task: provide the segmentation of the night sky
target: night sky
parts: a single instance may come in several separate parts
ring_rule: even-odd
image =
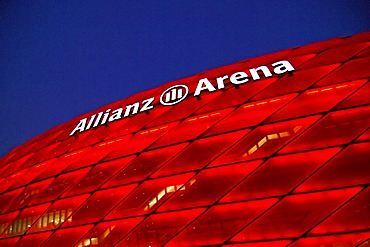
[[[27,140],[75,117],[131,95],[171,81],[192,75],[213,68],[284,49],[341,36],[347,36],[370,30],[370,5],[367,0],[345,1],[154,1],[32,1],[2,0],[0,4],[0,140],[0,157]]]

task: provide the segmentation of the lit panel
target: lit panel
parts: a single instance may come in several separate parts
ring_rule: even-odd
[[[311,67],[322,65],[326,65],[341,62],[349,59],[353,57],[369,46],[370,42],[366,42],[365,43],[353,44],[344,46],[334,47],[336,48],[329,49],[321,53],[303,65],[302,68]]]
[[[200,109],[197,113],[202,114],[229,107],[241,104],[245,102],[252,97],[265,88],[273,83],[278,79],[275,78],[271,78],[263,80],[256,82],[249,82],[237,88],[234,86],[226,90],[219,96],[210,102]]]
[[[363,105],[370,104],[370,96],[369,98],[370,92],[370,84],[368,80],[367,83],[361,88],[352,95],[345,100],[336,107],[336,108],[340,109],[341,108],[345,108],[350,107]]]
[[[43,190],[39,192],[39,193],[31,203],[32,204],[37,204],[54,200],[58,198],[64,191],[77,181],[80,177],[85,175],[88,171],[91,168],[88,168],[80,170],[74,172],[66,173],[68,174],[63,174],[54,179],[52,183]]]
[[[9,229],[8,226],[12,223],[19,213],[19,211],[13,211],[13,212],[5,214],[0,215],[0,238],[6,237],[9,233]],[[13,228],[12,229],[13,231]]]
[[[82,151],[81,149],[81,152],[75,152],[68,154],[62,156],[57,159],[54,159],[43,162],[37,165],[44,166],[45,166],[43,172],[38,175],[34,180],[35,181],[39,181],[43,179],[58,175],[59,174],[68,166],[73,162],[77,160],[81,157],[81,154],[86,150]]]
[[[325,217],[361,190],[361,188],[350,188],[352,189],[347,189],[298,195],[287,196],[272,208],[234,237],[231,241],[236,242],[248,241],[299,237]]]
[[[208,169],[202,171],[189,181],[182,187],[166,202],[157,211],[164,211],[187,208],[209,205],[214,203],[226,193],[230,189],[259,165],[261,164],[261,161],[255,161],[253,162],[245,163],[234,165]]]
[[[230,202],[258,198],[284,195],[288,193],[292,190],[308,176],[340,150],[338,147],[333,149],[328,149],[283,156],[274,157],[269,159],[260,167],[245,179],[222,199],[221,202]]]
[[[89,223],[97,222],[103,218],[116,204],[127,196],[136,186],[136,184],[131,184],[133,185],[124,186],[106,190],[101,190],[96,192],[85,201],[77,211],[73,212],[71,216],[61,227],[66,227],[84,224]]]
[[[369,128],[355,141],[359,142],[362,141],[366,141],[370,140],[370,128]]]
[[[330,247],[369,246],[370,148],[370,88],[369,79],[370,31],[353,36],[338,38],[264,55],[200,73],[193,76],[171,82],[99,108],[58,126],[14,149],[0,159],[0,246],[78,246],[226,246],[230,247],[247,246],[311,246]],[[122,107],[123,111],[132,103],[143,105],[144,99],[153,99],[150,110],[128,116],[70,135],[84,117],[89,122],[93,115],[106,113]],[[175,90],[170,94],[165,90],[177,85],[186,85],[190,91],[187,97],[171,106],[161,104],[160,97],[175,97],[179,91]],[[206,77],[216,89],[212,92],[205,90],[199,97],[193,97],[200,80]],[[237,85],[231,83],[229,77],[239,71],[247,71],[250,81]],[[273,74],[267,78],[262,70],[258,72],[260,79],[252,78],[250,69],[266,65]],[[283,60],[288,61],[295,70],[277,66],[271,64]]]
[[[346,148],[333,159],[313,175],[296,189],[297,192],[326,189],[365,184],[370,184],[370,174],[369,170],[370,158],[369,153],[370,147],[370,143],[361,143],[357,144],[351,145]]]
[[[343,37],[339,37],[337,38],[331,39],[319,42],[317,42],[300,47],[298,47],[295,51],[294,49],[294,54],[298,55],[299,54],[314,53],[318,53],[333,47],[343,44]]]
[[[85,235],[76,246],[80,247],[93,245],[92,246],[98,245],[96,246],[113,246],[130,231],[145,218],[142,217],[133,218],[116,221],[102,222],[98,224]]]
[[[186,118],[188,117],[205,104],[207,103],[216,97],[221,93],[219,92],[214,92],[216,93],[206,94],[202,95],[202,99],[198,99],[195,97],[191,97],[183,101],[179,104],[173,106],[167,111],[158,118],[151,122],[148,126],[148,128],[163,125],[167,123],[175,121]]]
[[[258,127],[233,146],[212,163],[211,166],[243,161],[253,159],[267,157],[273,154],[293,138],[298,135],[319,118],[319,115],[301,119],[267,125]]]
[[[229,147],[249,131],[249,130],[240,131],[231,133],[197,140],[192,143],[173,159],[170,161],[159,170],[150,177],[155,177],[168,175],[182,172],[195,170],[203,168],[223,151]]]
[[[74,161],[63,171],[70,171],[74,170],[91,165],[98,163],[100,161],[107,155],[108,151],[106,151],[99,149],[95,147],[89,147],[84,149],[83,149],[69,153],[69,155],[81,154],[80,158],[75,161]]]
[[[24,247],[37,246],[41,246],[41,244],[53,233],[51,232],[46,232],[42,233],[29,235],[24,235],[21,239],[17,244],[17,247]]]
[[[243,227],[275,203],[278,199],[269,199],[267,200],[262,200],[242,203],[238,203],[214,206],[188,226],[177,236],[165,246],[193,246],[216,245],[224,242]]]
[[[35,183],[28,186],[18,195],[10,205],[12,209],[17,209],[22,208],[26,206],[37,196],[43,191],[44,191],[47,186],[53,181],[53,177],[52,179],[45,180],[41,182]]]
[[[38,165],[34,165],[34,166],[27,169],[25,171],[21,176],[18,176],[18,179],[7,189],[11,189],[20,187],[28,184],[36,177],[42,173],[45,168],[46,167],[40,164],[36,164]]]
[[[171,196],[178,190],[182,188],[195,173],[188,173],[186,174],[158,179],[145,181],[140,185],[129,195],[115,208],[111,212],[105,219],[109,220],[113,219],[126,217],[134,215],[140,215],[147,214],[152,212],[167,199]]]
[[[231,112],[234,109],[228,108],[230,109],[221,110],[216,112],[212,112],[205,114],[190,117],[186,119],[172,130],[161,138],[150,147],[154,148],[172,144],[182,142],[193,139],[197,137],[205,131],[211,127],[221,119]]]
[[[43,246],[64,247],[69,246],[73,246],[93,227],[90,225],[85,225],[85,226],[63,229],[59,229],[52,234],[42,245]]]
[[[330,216],[323,222],[310,231],[310,234],[316,235],[319,234],[323,234],[339,232],[347,232],[359,230],[366,230],[370,229],[370,188],[368,187],[336,212]]]
[[[183,144],[181,144],[169,147],[145,152],[136,157],[136,158],[120,171],[112,178],[107,181],[107,183],[103,186],[104,188],[109,187],[140,181],[145,179],[160,167],[167,161],[172,158],[180,151],[187,146],[187,142]]]
[[[221,246],[223,247],[272,247],[270,246],[277,247],[284,247],[288,246],[291,242],[290,240],[280,240],[276,241],[270,241],[256,242],[240,244],[224,245]]]
[[[195,209],[193,210],[189,210],[159,214],[155,214],[150,216],[143,222],[133,231],[120,242],[115,246],[119,247],[128,246],[161,246],[178,232],[186,225],[196,217],[204,211],[204,209]]]
[[[361,107],[363,108],[358,108],[333,112],[329,113],[313,126],[310,128],[297,139],[292,142],[281,151],[281,153],[294,152],[299,151],[345,144],[349,143],[353,140],[369,127],[370,123],[370,107]]]
[[[87,174],[83,176],[80,180],[76,182],[74,186],[64,193],[62,196],[63,197],[81,194],[83,193],[90,192],[99,188],[103,184],[114,174],[131,161],[135,157],[131,156],[129,157],[112,161],[100,164],[89,170]]]
[[[7,210],[8,206],[12,203],[14,199],[18,197],[23,190],[23,188],[21,188],[19,189],[4,193],[5,194],[0,195],[0,211],[1,213],[10,211],[12,209]]]
[[[179,123],[175,122],[151,128],[141,131],[132,136],[130,139],[125,142],[122,141],[112,149],[112,152],[103,159],[108,160],[118,158],[127,155],[136,153],[142,151],[155,141],[168,132]],[[105,142],[109,144],[109,141]]]
[[[341,234],[325,236],[322,236],[306,238],[301,238],[292,244],[288,246],[292,247],[315,247],[319,246],[321,247],[344,246],[349,246],[368,247],[369,245],[370,232],[357,232],[359,233]],[[361,243],[365,243],[362,246]]]
[[[274,121],[297,117],[313,114],[319,113],[330,110],[332,108],[356,90],[361,86],[362,86],[365,81],[364,80],[360,81],[348,82],[330,86],[312,89],[305,92],[282,109],[270,117],[268,121]]]
[[[252,100],[259,100],[278,96],[290,93],[308,89],[311,85],[315,84],[318,80],[325,76],[339,66],[339,64],[335,64],[306,70],[298,71],[293,72],[293,75],[289,76],[285,76],[281,78],[254,97]]]
[[[11,165],[9,165],[8,164],[7,169],[5,169],[1,175],[4,177],[6,177],[17,172],[20,173],[17,171],[22,171],[22,167],[24,169],[29,167],[32,164],[29,164],[26,162],[34,156],[34,154],[29,154],[22,157],[22,158],[11,163]]]
[[[331,85],[331,84],[340,82],[349,81],[353,80],[366,78],[370,76],[370,73],[368,68],[368,64],[370,64],[370,57],[365,57],[367,58],[360,58],[352,60],[350,60],[342,65],[332,73],[327,76],[318,83],[315,85],[318,86]]]
[[[206,135],[211,135],[215,134],[244,128],[252,126],[257,125],[285,104],[294,98],[298,94],[290,94],[288,95],[284,95],[280,97],[277,97],[259,101],[251,102],[243,105],[229,115],[224,119],[218,123],[208,131],[207,130]]]
[[[114,131],[109,135],[104,140],[108,140],[116,138],[120,136],[126,135],[140,130],[150,123],[150,122],[154,120],[159,116],[160,116],[164,113],[169,110],[169,108],[163,107],[159,107],[157,106],[152,109],[147,113],[143,113],[133,116],[135,117],[122,119],[117,122],[114,122],[114,124],[120,124],[120,126]]]
[[[19,237],[15,237],[13,238],[9,238],[4,240],[0,240],[0,246],[5,247],[14,247],[16,245],[20,238]]]
[[[72,221],[71,215],[87,198],[90,195],[84,195],[66,199],[58,200],[51,205],[45,212],[41,211],[36,214],[35,222],[32,226],[29,231],[30,233],[51,230],[57,228],[64,222],[68,220],[68,221]],[[46,204],[49,205],[51,204]]]
[[[22,235],[31,228],[34,223],[35,223],[39,216],[43,214],[43,213],[50,205],[50,203],[46,203],[48,204],[44,204],[24,209],[12,222],[5,231],[2,236],[3,237],[8,237],[13,236]]]

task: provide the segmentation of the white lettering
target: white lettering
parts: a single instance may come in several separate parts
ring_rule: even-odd
[[[93,115],[92,115],[90,119],[86,128],[84,129],[86,130],[90,129],[96,116],[96,114],[95,114]]]
[[[216,90],[209,80],[206,78],[202,78],[204,79],[199,80],[199,82],[195,91],[194,96],[196,96],[200,95],[201,91],[205,90],[209,90],[207,91],[212,92]],[[204,87],[203,85],[204,83]]]
[[[94,124],[93,127],[97,127],[99,124],[101,118],[103,114],[103,112],[99,112]]]
[[[223,89],[224,87],[224,81],[229,77],[226,75],[222,77],[218,77],[216,80],[218,87],[218,89]]]
[[[293,66],[287,61],[283,60],[284,61],[280,61],[272,64],[273,67],[275,67],[274,69],[274,73],[277,74],[282,74],[288,72],[293,71],[295,70]]]
[[[79,132],[83,132],[84,131],[87,119],[88,118],[83,118],[85,119],[81,119],[79,123],[75,128],[70,134],[70,136],[74,135],[74,133],[78,130]]]
[[[127,105],[126,108],[125,112],[124,117],[126,117],[130,115],[130,111],[133,107],[132,114],[132,115],[136,114],[138,112],[140,104],[138,103],[140,102],[137,102],[130,105]]]
[[[104,125],[105,124],[108,118],[109,114],[109,112],[112,110],[110,109],[106,110],[106,112],[104,114],[102,122],[99,124]]]
[[[140,112],[146,111],[152,109],[153,107],[153,105],[151,105],[153,102],[155,98],[153,97],[142,101],[143,105],[141,109],[140,108]]]
[[[237,73],[232,74],[230,78],[231,83],[235,84],[236,85],[242,84],[248,81],[248,77],[247,73],[243,72],[235,72]]]
[[[258,71],[262,71],[263,75],[267,78],[272,76],[272,74],[268,68],[267,66],[260,66],[260,67],[252,69],[249,70],[251,74],[253,80],[258,80],[260,79],[260,75],[259,75]]]
[[[109,117],[108,122],[110,122],[121,119],[122,118],[122,114],[123,110],[122,108],[119,108],[113,111],[111,116]]]

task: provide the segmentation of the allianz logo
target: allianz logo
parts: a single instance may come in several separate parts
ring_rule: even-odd
[[[282,75],[295,70],[293,66],[286,60],[282,60],[271,64],[271,66],[264,65],[254,68],[248,70],[249,74],[245,71],[236,72],[230,75],[225,75],[218,77],[211,82],[208,78],[204,78],[200,79],[193,94],[194,97],[200,97],[202,93],[206,91],[210,92],[214,92],[225,88],[225,83],[229,82],[235,86],[239,86],[250,81],[257,81],[261,79],[261,77],[268,78],[273,76],[273,74],[278,75]],[[148,111],[154,108],[153,102],[155,101],[155,96],[142,101],[131,104],[114,110],[110,109],[94,114],[88,118],[82,118],[69,135],[72,136],[79,132],[80,133],[99,126],[108,124],[108,123],[132,116],[138,113]],[[177,104],[186,99],[189,94],[189,88],[185,85],[175,85],[165,90],[161,95],[159,99],[160,103],[165,106],[171,106]],[[272,66],[272,72],[270,69]]]

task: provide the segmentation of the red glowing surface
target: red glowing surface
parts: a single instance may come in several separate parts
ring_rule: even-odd
[[[108,105],[58,126],[14,149],[0,159],[0,246],[75,246],[79,247],[88,246],[219,246],[236,247],[247,246],[332,247],[369,246],[370,228],[370,85],[369,80],[370,32],[339,38],[261,56],[207,71],[190,77],[168,83],[159,87]],[[142,101],[154,96],[153,109],[110,122],[70,136],[80,119]],[[217,78],[241,71],[248,72],[249,81],[238,85],[233,85],[228,77],[224,82],[224,87],[212,92],[203,91],[199,97],[193,96],[200,78],[208,78],[215,87]],[[282,74],[273,74],[267,78],[260,73],[261,80],[253,80],[249,70],[266,64],[271,71],[273,62],[288,60],[295,70]],[[158,98],[168,88],[179,84],[189,87],[189,94],[185,100],[172,106],[163,106]]]

